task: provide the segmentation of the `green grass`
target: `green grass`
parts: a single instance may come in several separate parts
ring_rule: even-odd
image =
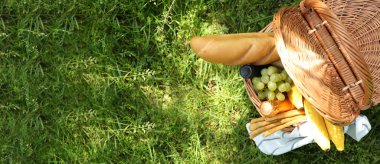
[[[237,67],[210,64],[196,57],[189,47],[189,39],[193,36],[257,31],[271,21],[272,15],[282,6],[298,3],[296,2],[285,3],[280,0],[270,1],[252,0],[111,0],[55,0],[2,0],[0,4],[0,157],[1,163],[84,162],[108,163],[119,162],[144,163],[285,163],[326,162],[347,163],[378,163],[380,159],[380,116],[379,107],[362,112],[370,118],[373,129],[360,143],[346,137],[346,150],[338,153],[334,148],[329,152],[323,153],[316,144],[311,144],[281,156],[267,156],[260,152],[253,142],[249,141],[244,125],[251,119],[258,116],[246,95]]]

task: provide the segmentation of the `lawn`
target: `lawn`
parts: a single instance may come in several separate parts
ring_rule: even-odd
[[[237,72],[239,68],[207,63],[196,56],[189,46],[189,39],[193,36],[257,31],[270,22],[274,13],[281,7],[298,3],[278,0],[117,0],[1,0],[0,5],[0,102],[0,162],[5,163],[43,163],[47,162],[114,163],[122,162],[139,163],[298,163],[319,162],[350,163],[380,163],[380,106],[362,112],[367,115],[372,125],[372,130],[360,143],[346,136],[346,148],[344,152],[337,152],[334,147],[328,152],[322,152],[316,144],[311,144],[281,156],[268,156],[260,152],[249,138],[244,126],[249,120],[258,116],[245,91],[242,80]]]

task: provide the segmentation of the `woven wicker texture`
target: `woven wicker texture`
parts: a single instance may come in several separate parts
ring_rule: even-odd
[[[349,0],[351,1],[343,0],[329,0],[325,2],[341,21],[346,28],[348,32],[355,40],[361,54],[364,55],[364,58],[370,69],[373,81],[374,89],[373,98],[372,98],[374,105],[378,104],[380,101],[380,31],[380,0]]]
[[[350,122],[360,111],[357,106],[355,108],[355,103],[351,96],[339,90],[339,88],[342,88],[346,86],[339,75],[334,66],[329,59],[327,54],[320,43],[316,36],[308,34],[311,29],[300,12],[299,7],[292,7],[290,8],[286,8],[277,13],[274,20],[274,30],[277,43],[277,49],[281,57],[281,60],[286,70],[304,97],[326,118],[336,123],[341,123],[341,110],[342,108],[350,110],[348,116],[349,118],[345,117],[344,122]]]
[[[372,101],[373,86],[371,74],[370,70],[364,56],[356,42],[346,28],[340,19],[349,19],[347,18],[340,18],[331,11],[327,5],[317,0],[306,0],[301,3],[300,7],[291,7],[285,8],[278,12],[274,17],[273,27],[275,35],[277,48],[281,57],[282,62],[289,75],[305,97],[317,110],[322,116],[336,124],[344,125],[353,121],[360,112],[360,109],[367,109]],[[335,2],[332,5],[343,7]],[[375,68],[373,72],[377,73],[378,68]],[[341,14],[347,17],[347,14]]]

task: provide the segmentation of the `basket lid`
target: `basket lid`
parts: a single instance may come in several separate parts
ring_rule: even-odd
[[[380,31],[380,0],[363,1],[361,0],[352,0],[348,1],[344,0],[324,0],[324,2],[336,15],[340,19],[342,23],[346,28],[350,36],[355,40],[361,54],[368,65],[371,73],[374,88],[372,97],[373,105],[379,104],[380,100]]]
[[[355,40],[347,30],[347,28],[329,6],[318,0],[304,0],[299,7],[288,7],[281,10],[274,16],[273,25],[273,31],[275,35],[277,49],[284,67],[302,94],[317,110],[323,117],[336,124],[343,125],[350,123],[355,119],[362,109],[366,109],[372,104],[373,85],[371,72],[369,67]],[[345,4],[335,1],[330,5],[339,6]],[[342,19],[355,19],[346,14]]]

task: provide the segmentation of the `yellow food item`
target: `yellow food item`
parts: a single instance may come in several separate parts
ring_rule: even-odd
[[[296,108],[299,109],[303,108],[303,99],[302,95],[299,91],[297,87],[293,84],[292,83],[291,89],[287,94],[289,99]]]
[[[319,145],[322,150],[326,151],[330,149],[330,139],[329,134],[326,127],[324,119],[314,108],[307,100],[304,100],[304,107],[308,121],[310,121],[312,124],[311,128],[315,142]]]
[[[344,149],[344,139],[345,141],[344,135],[344,131],[342,126],[335,125],[331,123],[331,122],[326,119],[324,119],[330,138],[336,147],[338,151],[343,151]]]

